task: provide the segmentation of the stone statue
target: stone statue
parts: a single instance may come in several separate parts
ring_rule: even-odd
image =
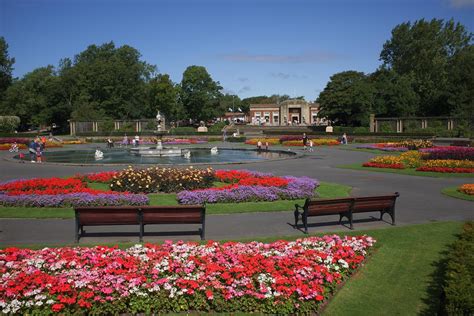
[[[160,111],[158,111],[156,116],[157,124],[157,131],[161,131],[162,129],[162,117],[160,113]]]

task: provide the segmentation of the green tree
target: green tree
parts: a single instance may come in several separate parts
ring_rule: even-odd
[[[414,79],[409,75],[399,75],[392,70],[388,70],[382,68],[370,75],[370,81],[373,86],[374,94],[374,98],[373,113],[379,116],[387,116],[391,117],[404,116],[414,116],[419,106],[419,98],[417,94],[414,90]]]
[[[326,117],[337,125],[352,126],[368,125],[369,114],[373,112],[373,106],[374,90],[372,86],[368,81],[366,76],[363,72],[349,71],[345,71],[331,76],[330,80],[325,88],[320,94],[317,100],[321,107],[320,116]]]
[[[447,21],[436,19],[429,21],[422,19],[413,23],[407,22],[396,26],[392,31],[392,36],[384,45],[380,57],[383,62],[383,67],[390,69],[403,76],[408,75],[414,79],[414,88],[420,99],[420,106],[416,114],[423,115],[440,115],[449,114],[452,109],[447,101],[450,76],[449,67],[453,58],[460,52],[471,44],[473,38],[471,33],[467,32],[464,26],[451,20]]]
[[[237,113],[239,108],[243,111],[241,99],[236,95],[226,93],[226,94],[222,95],[219,100],[219,107],[221,112],[227,112],[231,110]]]
[[[12,77],[13,65],[16,59],[9,57],[8,51],[8,45],[4,37],[0,37],[0,101],[4,95],[4,94],[7,89],[11,84],[13,80]]]
[[[190,66],[184,71],[181,86],[181,99],[184,107],[189,117],[195,120],[207,120],[223,114],[219,109],[219,100],[221,96],[220,90],[222,89],[218,82],[214,82],[204,66]]]
[[[143,115],[142,110],[147,100],[146,89],[146,84],[156,67],[140,60],[141,54],[135,49],[126,45],[116,48],[113,41],[100,46],[92,45],[75,57],[71,72],[71,80],[78,86],[74,98],[79,104],[73,104],[75,112],[87,102],[94,108],[96,113],[102,113],[109,118],[132,119],[139,118]]]
[[[45,67],[39,68],[27,74],[21,79],[13,83],[6,92],[4,100],[2,103],[2,112],[20,117],[22,127],[33,125],[49,125],[52,121],[56,109],[55,104],[57,80],[54,74],[54,69],[52,65]]]
[[[149,102],[147,112],[144,114],[148,117],[154,117],[158,110],[163,113],[168,121],[177,120],[183,118],[183,108],[179,98],[180,90],[179,86],[172,82],[168,74],[159,74],[149,82]]]

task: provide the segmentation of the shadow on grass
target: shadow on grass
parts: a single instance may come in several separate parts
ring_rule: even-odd
[[[425,298],[422,299],[426,306],[424,310],[420,311],[419,315],[423,316],[440,315],[447,315],[444,306],[445,297],[444,293],[443,288],[448,260],[448,250],[453,245],[448,245],[444,250],[440,252],[441,259],[430,264],[436,269],[430,275],[430,281],[427,287],[426,294]],[[459,235],[456,236],[459,238]]]

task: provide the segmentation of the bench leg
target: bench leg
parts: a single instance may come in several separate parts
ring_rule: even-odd
[[[144,224],[140,224],[139,238],[139,242],[143,242],[144,228]]]
[[[308,234],[307,219],[307,215],[306,217],[303,213],[302,219],[305,231],[305,234]]]
[[[75,224],[75,243],[78,243],[80,238],[80,228],[79,221],[76,215]]]
[[[348,215],[350,225],[350,229],[352,230],[354,229],[353,226],[353,215],[351,211]]]
[[[294,227],[296,230],[297,226],[299,219],[300,214],[299,213],[297,208],[294,212],[294,216],[295,222]]]

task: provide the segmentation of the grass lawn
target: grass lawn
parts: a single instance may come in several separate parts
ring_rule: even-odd
[[[410,169],[400,169],[382,168],[364,167],[359,163],[353,163],[355,164],[343,165],[337,166],[338,168],[347,169],[368,171],[389,173],[393,173],[397,174],[415,176],[436,177],[440,178],[449,177],[472,178],[474,178],[474,173],[448,173],[428,172],[424,172],[416,171],[414,168]]]
[[[470,195],[457,191],[458,186],[454,187],[449,187],[442,189],[442,193],[451,197],[470,201],[474,201],[474,195]]]
[[[455,239],[456,234],[461,231],[462,222],[437,222],[426,224],[353,232],[344,231],[339,235],[356,235],[367,234],[378,240],[374,251],[365,264],[355,275],[348,279],[346,283],[336,294],[321,315],[434,315],[438,309],[441,290],[440,284],[441,270],[438,263],[443,257],[443,253]],[[268,238],[255,239],[264,242],[269,242],[282,239],[293,240],[304,236],[295,237],[276,236]],[[27,248],[41,248],[47,245],[34,245]],[[131,244],[119,244],[119,247],[124,248],[131,246]]]
[[[234,203],[227,203],[207,204],[206,209],[207,214],[226,214],[235,213],[258,212],[289,211],[294,209],[295,203],[303,204],[305,200],[280,200],[272,202],[256,202]],[[0,218],[74,218],[74,213],[72,208],[43,208],[21,207],[0,207]],[[351,187],[333,183],[322,182],[316,191],[321,198],[328,198],[345,197],[350,195]],[[176,194],[149,194],[150,205],[178,205],[176,198]],[[109,185],[98,183],[92,183],[88,186],[95,189],[107,190]]]

